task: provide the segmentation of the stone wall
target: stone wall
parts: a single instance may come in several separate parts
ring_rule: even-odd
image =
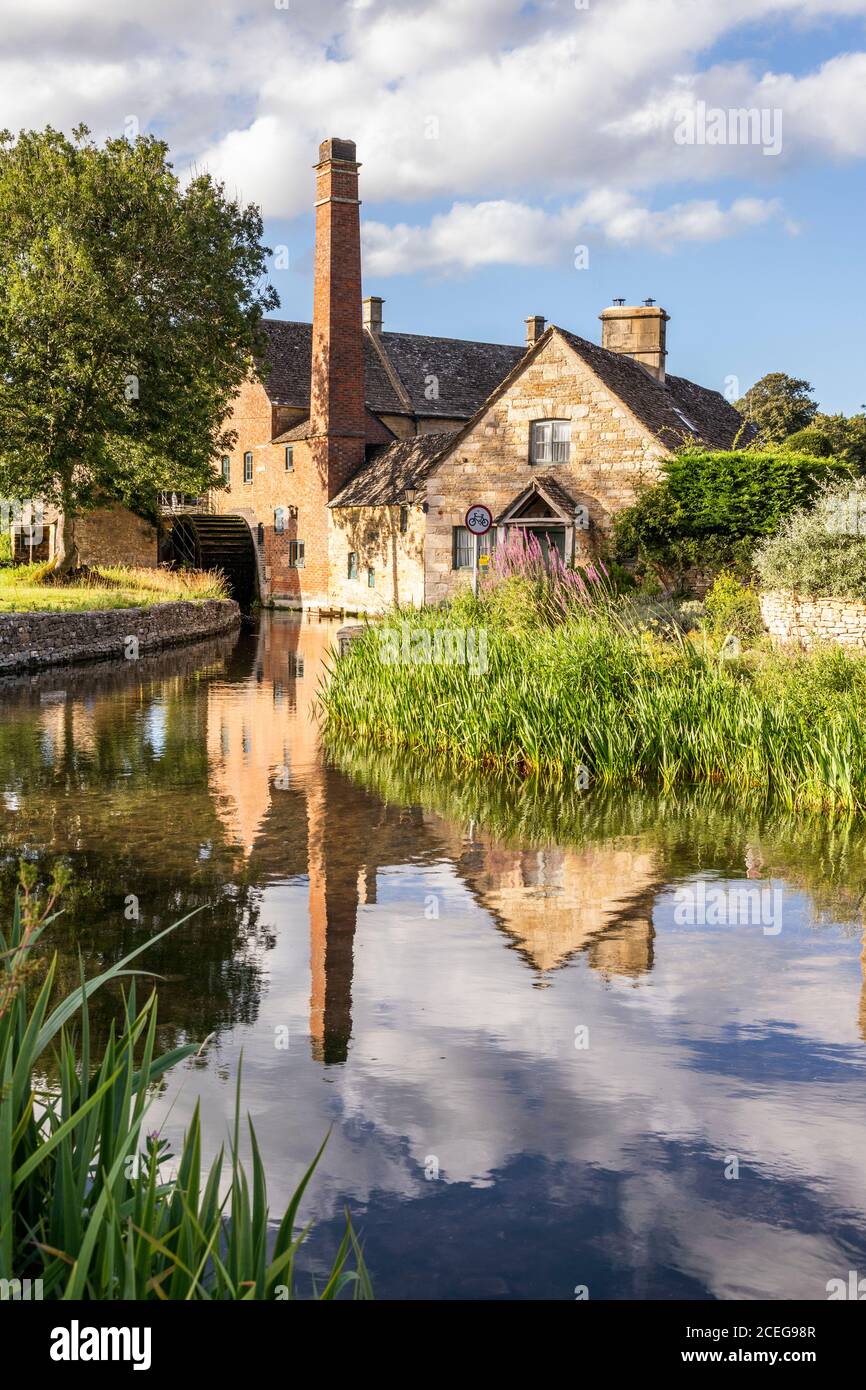
[[[379,613],[398,604],[422,605],[424,601],[424,540],[425,516],[418,506],[406,509],[406,532],[400,531],[401,506],[380,506],[374,507],[332,509],[330,539],[331,599],[333,606],[347,612]],[[348,578],[348,558],[350,553],[357,555],[357,578]],[[373,585],[369,583],[369,568],[373,568]]]
[[[866,647],[866,604],[842,598],[821,598],[809,597],[786,591],[765,592],[759,597],[764,626],[776,644],[807,647],[817,642],[826,641],[849,647]]]
[[[0,613],[0,672],[33,669],[55,665],[110,658],[134,660],[137,654],[222,633],[236,626],[240,620],[240,609],[233,600],[206,600],[201,603],[181,602],[134,608],[85,612],[41,613]]]
[[[119,503],[90,512],[75,520],[75,538],[81,564],[93,567],[100,565],[124,565],[138,567],[155,567],[158,563],[157,528],[152,524]]]
[[[656,482],[665,453],[662,447],[558,335],[553,335],[549,343],[482,415],[456,449],[431,475],[426,485],[428,502],[425,597],[431,603],[447,597],[471,582],[471,571],[452,571],[452,527],[462,525],[468,506],[484,502],[496,517],[539,474],[553,474],[577,502],[587,508],[590,521],[589,544],[609,530],[613,514],[634,502],[640,481]],[[532,421],[547,417],[571,421],[571,447],[569,463],[537,465],[530,462],[530,430]]]

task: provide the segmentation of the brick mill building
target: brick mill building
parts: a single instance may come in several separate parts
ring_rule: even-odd
[[[743,429],[742,417],[720,394],[665,372],[667,313],[650,302],[631,308],[619,302],[602,313],[602,347],[531,315],[522,347],[384,331],[381,298],[361,298],[359,166],[353,142],[330,138],[321,145],[316,172],[316,226],[313,324],[265,320],[267,358],[241,389],[232,412],[237,445],[221,460],[226,489],[210,493],[210,511],[244,520],[254,538],[261,598],[278,606],[357,612],[443,599],[468,582],[475,556],[463,523],[468,506],[484,502],[495,516],[494,540],[516,527],[545,536],[570,563],[595,552],[616,511],[632,502],[641,483],[654,480],[665,457],[686,441],[727,449],[736,445]]]

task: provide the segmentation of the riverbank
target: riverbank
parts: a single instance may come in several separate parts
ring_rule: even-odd
[[[866,660],[842,650],[790,655],[757,648],[732,657],[702,637],[672,632],[666,637],[632,624],[613,606],[568,617],[560,623],[515,626],[481,602],[472,617],[469,606],[396,615],[351,644],[320,696],[328,730],[370,743],[408,749],[425,758],[437,758],[457,769],[482,771],[487,767],[522,776],[535,775],[577,788],[639,786],[669,790],[676,786],[719,786],[776,798],[791,810],[866,811],[866,731],[861,714],[866,693]]]
[[[0,613],[77,612],[145,607],[160,603],[226,599],[229,592],[220,574],[191,571],[119,566],[105,566],[80,572],[67,578],[61,577],[50,563],[0,568]]]
[[[228,599],[208,599],[198,602],[162,602],[145,607],[90,611],[0,613],[0,673],[11,673],[69,664],[110,659],[135,660],[143,653],[219,635],[240,625],[240,610],[237,603]]]

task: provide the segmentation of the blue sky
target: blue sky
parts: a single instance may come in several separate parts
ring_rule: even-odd
[[[97,135],[154,131],[168,140],[180,174],[205,166],[263,209],[268,244],[289,249],[289,269],[272,270],[285,317],[311,317],[312,165],[319,139],[332,134],[356,139],[363,168],[365,292],[384,296],[386,328],[520,343],[525,315],[536,312],[597,341],[599,312],[615,296],[658,299],[670,312],[668,368],[717,388],[746,387],[769,370],[808,377],[823,408],[853,412],[866,400],[861,324],[866,314],[861,248],[866,210],[866,0],[538,0],[201,0],[104,3],[100,0],[5,0],[0,25],[0,126],[73,125],[83,119]],[[723,122],[724,143],[679,138],[686,118],[698,132],[701,108]],[[726,115],[739,109],[764,113],[765,129],[745,141]],[[588,265],[575,269],[576,247]]]

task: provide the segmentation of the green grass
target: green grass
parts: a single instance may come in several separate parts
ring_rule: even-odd
[[[704,637],[661,639],[631,627],[608,606],[558,623],[511,627],[498,612],[494,622],[482,599],[470,619],[487,633],[487,667],[420,660],[383,660],[388,631],[397,633],[401,651],[420,647],[425,632],[457,625],[470,606],[400,614],[373,628],[339,661],[320,695],[328,735],[410,750],[417,759],[439,759],[453,769],[493,769],[519,777],[540,776],[551,786],[674,788],[705,785],[775,797],[790,809],[866,811],[866,659],[837,650],[793,657],[757,650],[738,660],[724,660]]]
[[[56,960],[40,961],[42,935],[55,919],[55,902],[65,883],[58,880],[42,901],[34,891],[35,869],[25,864],[9,940],[0,933],[0,1279],[41,1279],[44,1299],[284,1300],[295,1296],[294,1263],[307,1231],[296,1227],[299,1204],[325,1145],[300,1181],[277,1227],[269,1219],[265,1173],[251,1120],[248,1125],[252,1157],[251,1177],[240,1160],[240,1073],[228,1156],[222,1150],[205,1173],[198,1107],[175,1157],[159,1134],[145,1135],[149,1099],[169,1069],[200,1050],[194,1043],[156,1054],[156,995],[137,1008],[133,960],[181,922],[169,927],[102,973],[59,1002],[53,1001]],[[372,1294],[358,1243],[347,1217],[346,1231],[316,1297],[330,1301],[346,1291],[364,1299]],[[91,1055],[87,1002],[94,992],[119,979],[128,984],[121,1023],[98,1058]]]
[[[227,595],[227,588],[221,574],[195,571],[106,566],[90,571],[86,578],[76,578],[67,583],[59,581],[49,563],[0,568],[0,612],[54,612],[89,611],[135,607],[178,601],[200,602],[207,599],[224,599]]]

